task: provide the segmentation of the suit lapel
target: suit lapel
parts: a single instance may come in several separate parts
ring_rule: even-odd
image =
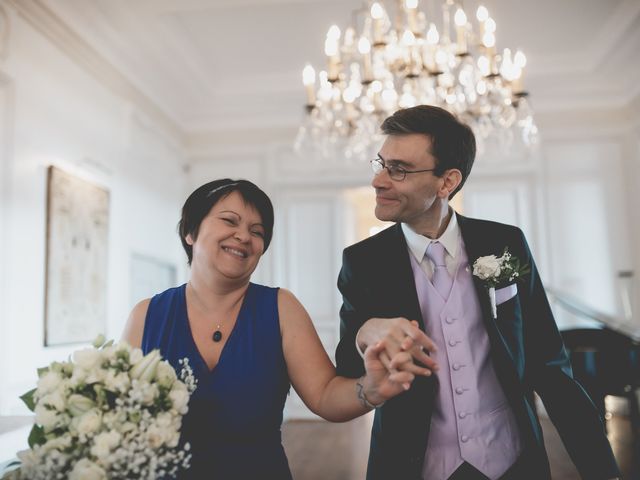
[[[483,222],[467,218],[458,214],[458,220],[467,253],[471,270],[475,260],[479,257],[494,254],[500,256],[503,246],[497,246],[490,241],[490,232],[485,231],[482,227]],[[486,326],[490,341],[494,347],[498,347],[511,358],[512,362],[515,361],[513,346],[508,346],[510,345],[501,331],[497,321],[493,318],[489,296],[487,287],[484,284],[478,277],[472,274],[473,283],[480,303],[483,317]],[[497,354],[497,350],[493,350],[494,358]],[[498,360],[497,365],[501,364]]]
[[[487,244],[484,239],[489,233],[480,231],[473,221],[459,214],[458,213],[457,218],[461,233],[467,253],[471,270],[473,269],[473,264],[478,257],[491,254]],[[480,303],[483,317],[486,322],[495,323],[492,314],[488,291],[486,287],[480,279],[472,273],[472,277],[475,289]]]

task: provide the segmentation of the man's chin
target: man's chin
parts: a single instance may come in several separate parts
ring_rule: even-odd
[[[382,221],[397,222],[395,213],[381,206],[377,205],[374,211],[375,216],[378,220]]]

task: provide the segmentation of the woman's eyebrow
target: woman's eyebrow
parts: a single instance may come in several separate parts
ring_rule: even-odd
[[[221,213],[231,213],[241,218],[241,217],[237,212],[230,210],[226,210],[218,212]]]

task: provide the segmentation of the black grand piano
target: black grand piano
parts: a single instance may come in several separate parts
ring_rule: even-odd
[[[627,402],[630,422],[634,439],[638,440],[640,433],[640,410],[636,393],[640,385],[640,326],[635,326],[594,310],[579,299],[570,295],[549,289],[547,293],[554,308],[562,308],[596,325],[595,327],[574,328],[560,331],[570,355],[574,375],[589,394],[604,418],[606,414],[605,405],[605,397],[609,395],[626,398]]]

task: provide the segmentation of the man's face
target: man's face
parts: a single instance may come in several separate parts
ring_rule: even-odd
[[[436,214],[441,203],[435,200],[442,198],[443,179],[434,175],[433,172],[408,173],[403,181],[392,180],[389,176],[388,171],[385,169],[373,177],[372,184],[376,192],[376,202],[375,215],[380,220],[386,221],[403,222],[413,227],[420,225]],[[387,166],[396,165],[401,167],[408,171],[432,169],[436,166],[436,160],[431,154],[431,140],[427,136],[419,134],[408,134],[406,135],[389,135],[382,146],[379,155]]]

